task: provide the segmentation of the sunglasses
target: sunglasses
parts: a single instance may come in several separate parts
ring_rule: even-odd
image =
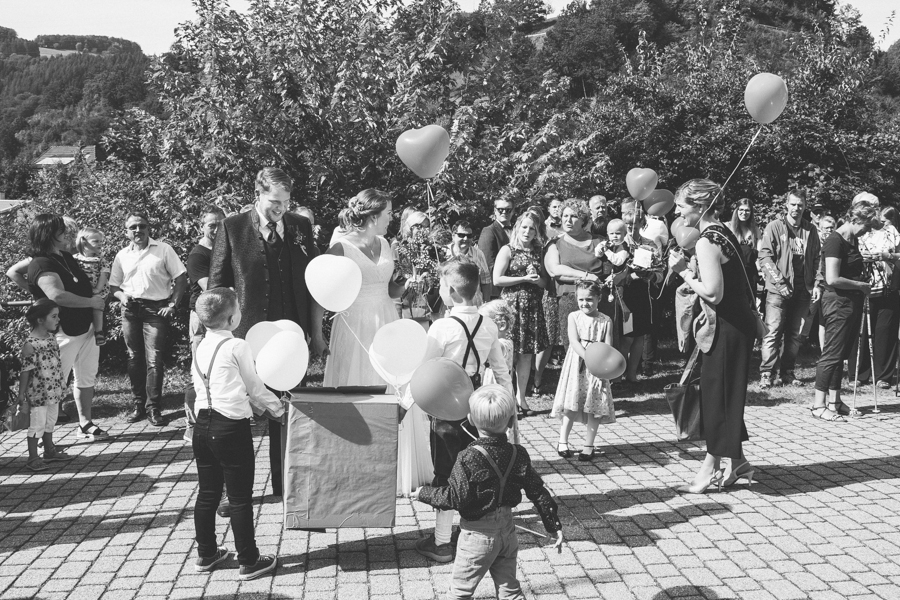
[[[512,213],[513,209],[513,208],[509,207],[503,208],[505,207],[495,207],[495,211],[502,214],[508,214]]]
[[[147,224],[133,224],[135,225],[128,226],[127,229],[131,231],[136,231],[143,230],[147,228]]]
[[[458,232],[454,234],[457,238],[464,239],[471,239],[475,236],[474,235],[473,233],[464,233]]]

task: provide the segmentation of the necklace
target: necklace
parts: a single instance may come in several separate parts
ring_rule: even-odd
[[[79,280],[69,268],[64,259],[64,258],[61,259],[54,254],[50,254],[50,257],[57,261],[70,275],[75,283],[79,283]]]

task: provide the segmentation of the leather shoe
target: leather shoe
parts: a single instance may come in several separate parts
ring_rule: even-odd
[[[158,409],[150,409],[148,417],[150,423],[155,426],[160,427],[165,426],[166,423]]]
[[[220,503],[216,511],[219,516],[225,518],[230,517],[230,506],[229,502],[227,498],[223,498]]]
[[[140,408],[135,408],[128,416],[125,420],[129,423],[135,423],[140,421],[146,418],[146,413],[144,409]]]

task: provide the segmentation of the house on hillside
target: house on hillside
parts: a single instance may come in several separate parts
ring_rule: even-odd
[[[83,159],[86,163],[94,163],[96,160],[96,145],[82,146],[52,146],[38,157],[31,165],[36,169],[46,168],[60,164],[65,165],[75,161],[80,152]]]

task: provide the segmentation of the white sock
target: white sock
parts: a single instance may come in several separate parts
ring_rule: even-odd
[[[434,531],[436,545],[442,545],[449,544],[451,540],[454,511],[449,511],[437,510],[436,512],[435,533]]]

